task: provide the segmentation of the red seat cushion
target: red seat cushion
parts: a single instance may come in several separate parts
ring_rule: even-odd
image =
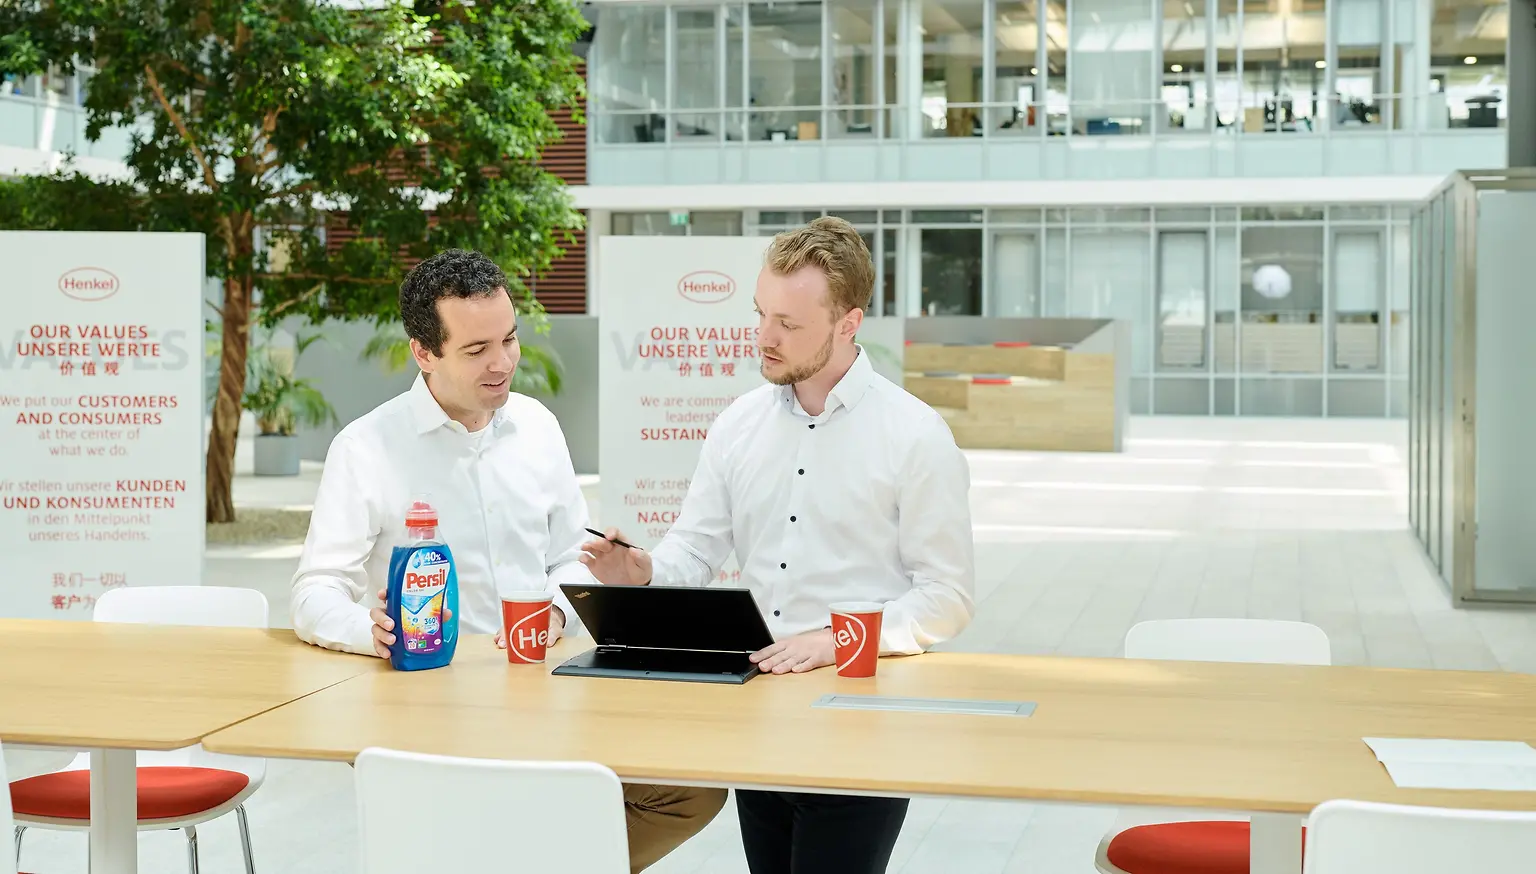
[[[1245,821],[1196,821],[1145,825],[1126,829],[1112,839],[1106,853],[1109,862],[1128,874],[1250,874],[1249,856],[1250,824]]]
[[[217,807],[231,800],[249,785],[249,777],[242,773],[217,769],[186,767],[144,767],[137,770],[138,819],[142,820],[175,819],[194,815]],[[89,821],[90,816],[90,773],[87,769],[47,774],[17,781],[10,784],[13,809],[17,815]]]

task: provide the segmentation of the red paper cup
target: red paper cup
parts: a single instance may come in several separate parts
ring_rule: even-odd
[[[549,641],[549,619],[552,602],[551,593],[542,591],[513,592],[502,597],[502,625],[507,644],[508,662],[514,664],[538,664],[544,662]]]
[[[839,676],[854,678],[870,678],[876,675],[884,604],[872,602],[846,602],[831,605],[831,624],[834,637],[836,670]]]

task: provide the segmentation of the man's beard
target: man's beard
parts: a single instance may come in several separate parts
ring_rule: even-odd
[[[833,333],[829,332],[825,342],[812,361],[803,365],[790,368],[780,375],[772,376],[767,372],[766,365],[760,369],[764,378],[775,385],[792,385],[807,380],[816,374],[828,364],[832,355],[833,343]]]

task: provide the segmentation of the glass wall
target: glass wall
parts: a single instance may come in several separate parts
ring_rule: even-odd
[[[1234,134],[1346,135],[1361,130],[1430,131],[1501,126],[1506,116],[1508,0],[1295,0],[1255,3],[1218,0],[745,0],[715,4],[605,3],[591,52],[593,129],[600,144],[719,140],[784,142],[854,137],[930,139],[1036,136],[1178,135],[1219,131]]]
[[[615,234],[773,234],[825,214],[841,215],[860,229],[875,261],[876,290],[870,316],[972,315],[1118,318],[1132,324],[1133,412],[1156,414],[1402,417],[1407,407],[1410,237],[1406,209],[1374,205],[1297,208],[1227,207],[820,210],[613,214]]]

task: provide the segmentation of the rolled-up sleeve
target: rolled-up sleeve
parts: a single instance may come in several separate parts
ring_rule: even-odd
[[[371,592],[365,566],[381,529],[380,515],[367,487],[365,449],[344,431],[333,442],[327,455],[299,565],[293,581],[290,619],[298,638],[323,648],[376,656],[369,607],[364,605]]]
[[[970,476],[967,461],[956,444],[946,423],[936,418],[923,425],[904,462],[898,497],[898,530],[900,561],[911,583],[911,591],[888,603],[882,620],[881,649],[886,654],[916,654],[957,635],[968,625],[974,613],[974,546],[969,503]]]

